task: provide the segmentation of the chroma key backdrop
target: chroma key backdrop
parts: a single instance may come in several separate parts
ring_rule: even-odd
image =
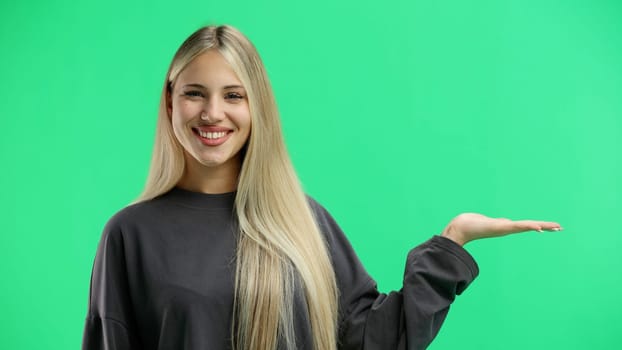
[[[2,134],[0,138],[0,224],[0,277],[0,349],[79,349],[87,308],[91,268],[104,223],[117,211],[137,197],[143,187],[151,155],[159,96],[168,64],[183,39],[201,25],[226,23],[238,27],[255,43],[267,67],[280,110],[288,148],[307,193],[327,207],[345,231],[367,269],[384,292],[400,289],[407,251],[440,231],[460,212],[476,212],[495,217],[558,221],[564,228],[562,232],[531,233],[474,242],[465,246],[479,264],[482,273],[454,304],[431,349],[578,349],[616,349],[622,345],[622,232],[622,2],[615,0],[527,0],[269,1],[35,1],[5,1],[0,4],[0,99]]]

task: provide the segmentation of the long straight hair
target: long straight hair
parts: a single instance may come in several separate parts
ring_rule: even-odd
[[[238,181],[235,208],[240,233],[236,255],[236,268],[232,336],[233,347],[237,350],[271,350],[284,346],[288,349],[296,349],[293,303],[297,288],[302,288],[307,308],[315,350],[335,350],[337,342],[337,290],[335,276],[324,237],[321,233],[286,150],[275,100],[264,66],[254,46],[241,32],[230,26],[208,26],[199,29],[187,38],[177,51],[170,65],[162,91],[152,161],[145,188],[138,201],[149,200],[170,190],[181,180],[185,165],[183,149],[174,135],[167,107],[171,91],[179,74],[194,58],[208,50],[216,50],[225,58],[244,86],[248,97],[252,128],[246,146]]]

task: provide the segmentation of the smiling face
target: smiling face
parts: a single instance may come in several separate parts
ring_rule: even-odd
[[[195,58],[180,72],[172,88],[168,110],[175,136],[185,151],[187,171],[208,171],[231,169],[236,173],[230,176],[237,176],[242,159],[240,151],[248,139],[251,128],[251,119],[246,91],[237,76],[219,52],[215,50],[209,50]]]

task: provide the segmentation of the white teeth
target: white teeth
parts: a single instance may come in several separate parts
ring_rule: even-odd
[[[217,139],[223,137],[228,133],[224,132],[206,132],[199,130],[197,130],[201,137],[209,139]]]

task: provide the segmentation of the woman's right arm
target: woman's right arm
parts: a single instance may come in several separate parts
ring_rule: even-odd
[[[111,221],[106,225],[97,250],[91,277],[88,310],[83,335],[82,350],[110,350],[141,349],[142,347],[137,336],[136,327],[132,314],[132,304],[129,295],[129,291],[124,250],[123,236],[121,230]]]

